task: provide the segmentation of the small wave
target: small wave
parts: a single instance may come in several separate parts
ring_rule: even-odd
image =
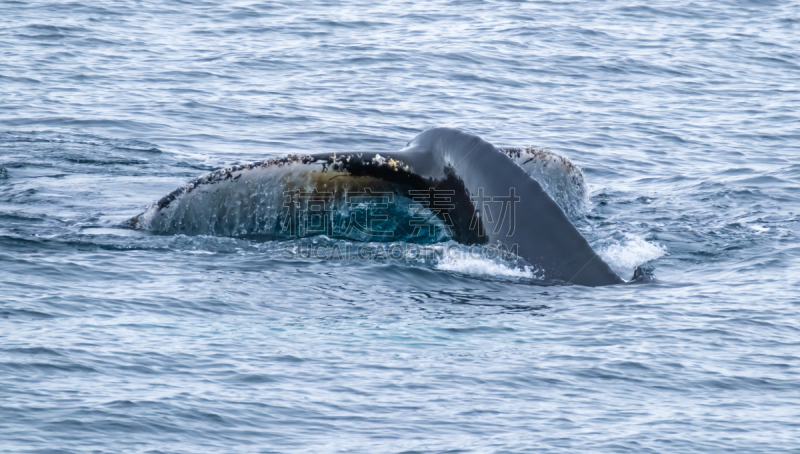
[[[162,153],[162,150],[154,146],[147,148],[143,148],[132,146],[117,145],[112,148],[119,150],[139,152],[156,153]]]
[[[474,276],[489,277],[504,277],[530,279],[535,279],[539,278],[531,267],[527,266],[518,268],[506,263],[502,263],[483,258],[475,258],[465,257],[455,258],[445,257],[437,263],[436,269]]]
[[[665,246],[651,243],[640,237],[627,233],[623,233],[618,238],[613,238],[605,244],[596,249],[598,253],[612,268],[616,272],[624,276],[629,274],[633,269],[650,261],[658,259],[668,253]]]
[[[512,252],[492,245],[464,245],[451,240],[434,244],[423,244],[403,242],[384,243],[380,242],[352,242],[321,236],[313,238],[266,243],[257,250],[263,252],[280,248],[284,260],[317,260],[342,262],[369,261],[380,263],[395,263],[412,267],[418,267],[450,272],[475,277],[519,281],[546,285],[554,282],[548,282],[543,272],[525,262]]]

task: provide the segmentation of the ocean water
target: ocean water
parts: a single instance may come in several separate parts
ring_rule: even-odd
[[[514,2],[452,1],[307,2],[119,1],[0,2],[0,452],[301,453],[800,452],[800,3],[787,1],[651,2]],[[165,234],[127,228],[125,222],[177,187],[213,169],[294,153],[396,151],[418,133],[435,126],[457,127],[499,146],[541,146],[569,159],[583,171],[589,188],[588,208],[572,220],[601,256],[626,280],[638,265],[647,269],[645,282],[597,288],[537,285],[521,262],[467,257],[426,260],[328,260],[284,256],[286,241],[241,237]],[[301,241],[343,243],[343,239],[316,237]]]

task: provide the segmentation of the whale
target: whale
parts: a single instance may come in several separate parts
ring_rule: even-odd
[[[570,193],[578,202],[586,197],[582,173],[566,159],[541,150],[518,148],[499,148],[477,136],[450,128],[433,128],[422,132],[397,151],[369,152],[328,152],[288,156],[232,166],[199,177],[168,194],[128,221],[128,226],[157,232],[235,236],[286,232],[287,210],[298,205],[287,201],[287,194],[311,194],[310,199],[334,206],[338,213],[360,196],[381,197],[385,207],[393,200],[411,201],[424,208],[433,220],[445,228],[451,240],[468,245],[489,245],[510,253],[537,269],[549,283],[592,287],[625,283],[592,248],[570,219],[569,214],[574,205],[558,198]],[[545,178],[548,166],[560,169],[560,179]],[[392,228],[410,234],[414,227],[397,221]],[[374,242],[373,231],[367,230],[361,240]],[[383,238],[396,238],[396,232],[389,231]],[[339,219],[348,218],[346,211]]]

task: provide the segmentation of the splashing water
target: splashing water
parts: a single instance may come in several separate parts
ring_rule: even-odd
[[[619,274],[626,277],[636,267],[657,259],[667,254],[667,250],[665,246],[649,242],[638,236],[628,233],[624,233],[601,243],[596,252]]]

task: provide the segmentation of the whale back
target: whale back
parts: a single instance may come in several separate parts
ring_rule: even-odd
[[[396,194],[399,201],[415,200],[447,226],[450,238],[463,244],[489,244],[520,257],[534,267],[550,282],[591,286],[615,284],[623,282],[595,252],[558,205],[535,179],[508,154],[478,137],[448,128],[434,128],[419,134],[400,151],[385,153],[323,153],[274,159],[222,169],[198,178],[164,197],[128,222],[132,227],[166,233],[205,234],[229,236],[272,235],[281,231],[287,193],[300,192],[323,195],[336,217],[331,223],[342,226],[349,216],[348,197],[362,192]],[[399,233],[391,238],[411,238],[415,232],[404,222],[396,222],[390,227]],[[360,240],[376,240],[369,237],[354,237]]]

